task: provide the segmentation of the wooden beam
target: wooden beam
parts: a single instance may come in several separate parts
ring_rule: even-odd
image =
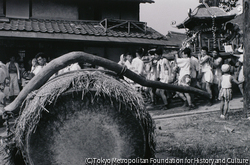
[[[112,29],[120,26],[128,23],[128,21],[127,21],[120,23],[116,25],[109,27],[108,28],[108,29]]]

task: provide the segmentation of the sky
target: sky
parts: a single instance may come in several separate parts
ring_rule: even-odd
[[[164,35],[166,35],[168,31],[183,32],[184,34],[185,30],[183,29],[181,30],[170,24],[174,21],[175,21],[177,25],[183,22],[188,16],[188,11],[190,7],[193,11],[199,4],[199,0],[154,0],[155,2],[156,3],[151,3],[141,4],[140,7],[140,21],[145,22],[147,22],[147,26],[151,27],[159,32]]]
[[[182,32],[185,33],[185,30],[176,28],[175,26],[183,22],[188,16],[188,10],[190,9],[193,11],[199,4],[200,6],[199,0],[154,0],[155,3],[141,3],[140,8],[140,21],[145,22],[147,22],[147,26],[151,27],[159,32],[164,35],[168,34],[168,31]],[[238,7],[229,12],[232,12],[230,13],[238,14],[243,11]],[[238,0],[237,4],[242,7],[243,1],[243,0]],[[175,25],[171,25],[173,21],[177,23]]]

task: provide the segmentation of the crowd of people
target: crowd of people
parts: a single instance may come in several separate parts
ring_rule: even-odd
[[[24,65],[23,61],[17,60],[17,56],[13,55],[10,56],[10,60],[5,65],[4,63],[0,61],[0,117],[2,114],[5,106],[14,100],[18,95],[24,86],[36,75],[41,71],[43,67],[47,65],[47,59],[45,54],[41,52],[39,52],[33,59],[29,61],[29,65],[28,70],[24,67]],[[81,68],[78,63],[74,63],[60,70],[56,73],[53,76],[64,73],[69,71],[81,69]],[[0,122],[0,127],[2,123],[3,122]]]
[[[149,80],[159,81],[165,83],[183,86],[190,86],[204,90],[210,94],[207,105],[210,106],[219,100],[221,100],[221,112],[222,110],[221,118],[225,118],[228,108],[229,101],[232,99],[232,82],[237,84],[243,96],[243,84],[244,80],[243,71],[243,52],[240,54],[236,65],[232,65],[230,58],[229,59],[225,59],[221,56],[218,48],[214,48],[210,55],[207,47],[202,47],[201,51],[197,56],[193,54],[189,48],[186,48],[176,53],[174,59],[168,59],[163,56],[163,49],[159,48],[145,52],[143,48],[140,48],[135,51],[135,59],[131,53],[122,54],[118,63],[119,64],[124,66]],[[182,99],[184,103],[183,105],[187,110],[191,110],[197,107],[194,102],[195,96],[189,93],[184,93],[168,90],[153,88],[146,88],[139,85],[130,80],[127,81],[144,96],[146,101],[153,105],[157,104],[158,100],[161,99],[164,105],[163,105],[162,109],[169,109],[169,103],[173,97],[178,97]]]
[[[188,47],[176,53],[173,59],[169,59],[163,56],[163,49],[159,47],[159,48],[147,51],[146,53],[143,48],[139,48],[133,53],[128,53],[121,55],[120,60],[118,64],[122,65],[148,80],[159,81],[165,83],[183,86],[189,86],[201,89],[207,91],[211,96],[208,101],[208,105],[211,105],[221,99],[221,118],[225,118],[227,114],[229,102],[232,98],[232,82],[238,84],[240,90],[243,95],[244,76],[243,75],[243,51],[238,60],[237,65],[233,66],[230,61],[221,57],[217,48],[212,50],[211,54],[208,53],[208,47],[202,47],[201,53],[195,56]],[[22,88],[36,75],[37,75],[48,62],[44,53],[38,53],[29,63],[29,70],[25,69],[23,62],[17,62],[16,57],[11,55],[10,61],[5,64],[0,61],[0,112],[3,111],[4,106],[14,100],[17,96]],[[181,98],[183,101],[183,107],[187,107],[187,110],[191,110],[196,108],[195,101],[194,102],[195,97],[193,94],[155,88],[144,87],[125,77],[125,80],[134,88],[141,93],[149,104],[156,105],[160,99],[163,103],[162,109],[169,109],[169,104],[172,98],[177,97]],[[74,70],[83,69],[78,63],[74,63],[58,71],[55,75]]]

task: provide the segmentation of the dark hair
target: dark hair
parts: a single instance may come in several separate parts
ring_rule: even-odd
[[[126,52],[125,55],[125,57],[129,55],[133,57],[131,58],[134,58],[134,54],[130,52]]]
[[[203,45],[202,50],[206,50],[208,53],[208,47],[204,46]]]
[[[215,52],[219,53],[219,49],[220,48],[216,47],[211,50],[213,51],[217,51]]]
[[[139,54],[141,56],[143,56],[144,50],[144,49],[140,47],[141,48],[136,49],[136,51],[135,52]]]
[[[191,49],[189,48],[185,48],[183,51],[184,54],[187,54],[188,57],[190,57],[191,51]]]
[[[40,52],[36,54],[35,58],[40,58],[38,57],[46,58],[45,54],[42,52]]]
[[[159,47],[155,50],[155,53],[158,55],[162,55],[163,53],[163,48]]]

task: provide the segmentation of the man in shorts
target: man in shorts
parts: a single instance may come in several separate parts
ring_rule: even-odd
[[[190,70],[191,62],[190,56],[191,52],[190,48],[186,48],[182,51],[181,56],[181,58],[178,57],[178,54],[175,55],[175,60],[179,68],[180,68],[178,81],[178,85],[185,86],[190,86],[191,82]],[[189,93],[183,93],[177,92],[177,94],[185,101],[184,105],[185,107],[187,103],[188,105],[188,110],[189,110],[195,109],[195,107],[192,103],[191,98]]]
[[[202,47],[201,54],[200,56],[199,54],[199,59],[201,71],[200,70],[202,77],[201,81],[202,83],[202,89],[204,89],[210,94],[210,98],[209,101],[208,106],[211,106],[212,104],[212,91],[211,87],[213,82],[213,77],[212,66],[212,61],[213,61],[212,57],[208,55],[208,48],[206,47]]]

